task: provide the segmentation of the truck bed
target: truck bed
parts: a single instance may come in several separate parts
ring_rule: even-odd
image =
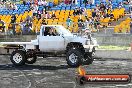
[[[0,42],[0,44],[5,45],[24,45],[33,44],[30,42]]]

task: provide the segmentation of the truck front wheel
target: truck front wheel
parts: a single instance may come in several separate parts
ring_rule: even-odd
[[[83,57],[83,56],[79,49],[70,49],[67,53],[66,58],[67,64],[72,67],[77,67],[82,64],[81,62],[83,61],[81,60]]]
[[[18,50],[17,51],[13,51],[11,55],[10,59],[13,64],[17,66],[21,66],[25,64],[26,60],[26,55],[24,51]]]

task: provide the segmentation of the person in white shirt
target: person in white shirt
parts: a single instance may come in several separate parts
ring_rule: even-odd
[[[9,8],[9,9],[13,9],[13,7],[12,3],[10,3]]]
[[[15,3],[13,5],[13,10],[18,10],[18,9]]]
[[[47,8],[47,4],[48,4],[46,0],[43,1],[43,5],[45,9],[45,12]]]
[[[44,1],[42,0],[40,0],[38,3],[39,6],[42,6],[44,3]]]
[[[33,16],[37,16],[38,7],[35,3],[34,5],[33,10]]]
[[[43,2],[43,6],[47,6],[47,1],[45,0]]]

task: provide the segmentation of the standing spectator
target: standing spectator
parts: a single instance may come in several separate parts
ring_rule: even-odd
[[[84,26],[83,19],[82,21],[81,15],[79,19],[78,18],[78,23],[79,31],[78,31],[81,35],[82,33],[82,29]]]
[[[15,15],[12,15],[11,20],[11,22],[13,33],[14,36],[16,33],[15,29],[16,17]]]
[[[99,20],[96,16],[94,20],[94,25],[98,32],[99,32],[99,28],[100,24]]]
[[[21,31],[23,31],[24,23],[24,22],[21,17],[20,23]]]
[[[33,10],[33,16],[37,16],[38,7],[35,3],[34,5]]]
[[[0,31],[3,32],[4,32],[5,25],[4,21],[1,20],[1,17],[0,19]]]
[[[68,28],[71,26],[72,22],[72,21],[69,16],[68,19],[66,21]]]
[[[93,20],[91,16],[89,19],[89,27],[92,31],[94,28],[94,18]]]
[[[33,20],[31,16],[29,14],[26,18],[25,23],[28,19],[31,24]]]
[[[45,21],[45,19],[43,19],[42,22],[41,28],[40,29],[42,30],[43,36],[45,31],[44,29],[44,25],[47,25]],[[35,32],[38,33],[38,31]]]
[[[23,34],[27,34],[31,33],[32,25],[32,23],[28,20],[26,20],[24,28],[23,27],[24,31],[23,29]]]
[[[86,29],[91,29],[89,28],[90,22],[90,21],[87,17],[86,19],[85,24]]]

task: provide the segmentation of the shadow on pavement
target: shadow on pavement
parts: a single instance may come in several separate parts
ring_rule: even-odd
[[[34,65],[29,65],[19,66],[15,66],[11,64],[7,64],[9,65],[0,65],[0,70],[32,70],[36,69],[41,70],[53,70],[66,69],[71,68],[67,65],[63,65],[55,66],[48,66]]]

